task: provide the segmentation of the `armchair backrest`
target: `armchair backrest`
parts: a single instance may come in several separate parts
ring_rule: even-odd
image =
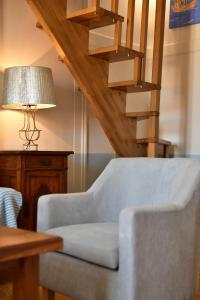
[[[197,179],[199,182],[200,174],[200,161],[189,159],[176,158],[172,159],[140,158],[121,158],[117,159],[113,159],[107,166],[103,172],[89,190],[94,195],[94,199],[91,210],[92,209],[95,221],[111,221],[116,222],[118,221],[120,212],[123,208],[130,207],[162,205],[171,202],[181,205],[180,203],[188,200],[187,194],[191,193],[195,185]]]

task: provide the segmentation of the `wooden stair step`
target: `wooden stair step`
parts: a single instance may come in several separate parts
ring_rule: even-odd
[[[144,120],[149,118],[153,116],[159,116],[159,112],[155,111],[145,111],[143,112],[130,112],[126,113],[126,117],[131,118],[136,118],[138,120]]]
[[[124,22],[124,17],[100,7],[90,7],[92,8],[87,8],[75,11],[67,14],[67,19],[74,22],[78,23],[89,28],[89,29],[93,29],[111,25],[116,23],[118,21]]]
[[[161,88],[162,87],[158,84],[155,84],[143,81],[128,80],[128,81],[113,82],[109,83],[108,82],[108,87],[119,90],[129,93],[145,92],[155,90],[160,90]]]
[[[175,157],[174,156],[174,145],[172,145],[172,143],[166,140],[161,139],[157,138],[145,138],[143,139],[137,139],[136,141],[139,146],[143,145],[147,147],[148,147],[149,144],[154,143],[155,143],[156,147],[156,157],[169,158]],[[148,155],[148,149],[146,154]]]
[[[138,156],[140,156],[144,157],[148,156],[148,149],[149,143],[153,143],[155,144],[156,152],[156,157],[165,158],[170,158],[174,157],[174,144],[173,146],[171,142],[161,139],[157,138],[144,138],[140,139],[129,139],[124,140],[125,143],[133,145],[137,145],[139,153]]]
[[[131,60],[135,58],[135,57],[139,57],[143,58],[144,56],[144,54],[135,50],[125,47],[117,45],[111,45],[113,46],[98,48],[89,50],[89,55],[97,58],[105,60],[111,62],[117,62],[125,60]]]
[[[137,144],[145,144],[152,143],[156,143],[164,145],[171,145],[171,142],[161,139],[157,138],[141,138],[143,139],[138,139],[136,140]]]

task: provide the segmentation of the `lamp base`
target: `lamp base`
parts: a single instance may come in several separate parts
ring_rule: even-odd
[[[23,144],[23,150],[28,151],[37,151],[38,149],[38,144],[36,144],[32,141],[27,141],[27,142]]]

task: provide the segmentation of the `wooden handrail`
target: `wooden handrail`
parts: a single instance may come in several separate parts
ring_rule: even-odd
[[[165,18],[166,0],[156,0],[156,5],[155,24],[154,41],[153,58],[152,75],[152,83],[159,84],[161,84],[162,72],[163,50],[164,38]],[[159,135],[159,117],[155,116],[150,118],[149,125],[149,137],[157,138]],[[160,91],[156,90],[151,92],[151,97],[150,110],[155,111],[159,111],[160,109]],[[156,152],[155,145],[154,145],[149,144],[148,156],[154,157],[158,154]]]
[[[117,21],[115,24],[114,40],[114,44],[116,47],[120,45],[121,45],[122,28],[122,23],[121,21]],[[119,2],[119,0],[111,0],[111,11],[114,13],[118,14]]]
[[[100,0],[92,0],[92,6],[99,7],[100,5]]]
[[[153,60],[152,80],[152,83],[161,84],[162,72],[163,51],[164,38],[165,20],[165,16],[166,0],[157,0],[156,3],[155,27],[154,40]]]
[[[127,19],[127,23],[126,40],[126,47],[132,49],[133,40],[134,24],[135,7],[135,0],[128,0],[128,4]]]
[[[161,84],[162,72],[163,51],[164,36],[165,20],[165,16],[166,0],[157,0],[156,3],[155,25],[154,42],[153,56],[152,77],[152,83],[159,84]],[[151,102],[151,109],[154,110],[159,110],[160,106],[160,92],[158,91],[154,91],[153,93],[152,91]]]
[[[111,0],[111,11],[115,13],[118,13],[119,4],[119,0]]]
[[[135,82],[141,81],[142,64],[142,58],[140,57],[136,57],[134,61],[134,81],[137,81]]]
[[[122,23],[121,21],[117,21],[115,25],[114,41],[115,46],[120,46],[121,44],[122,28]]]
[[[149,0],[143,0],[142,9],[141,25],[140,42],[140,52],[144,53],[144,57],[142,63],[142,70],[141,79],[145,81],[146,60],[147,42],[148,27],[149,13]]]

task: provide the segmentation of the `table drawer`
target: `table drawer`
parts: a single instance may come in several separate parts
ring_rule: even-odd
[[[63,169],[66,167],[65,160],[64,156],[48,156],[44,155],[46,156],[30,156],[26,157],[25,164],[25,168],[28,169]]]

